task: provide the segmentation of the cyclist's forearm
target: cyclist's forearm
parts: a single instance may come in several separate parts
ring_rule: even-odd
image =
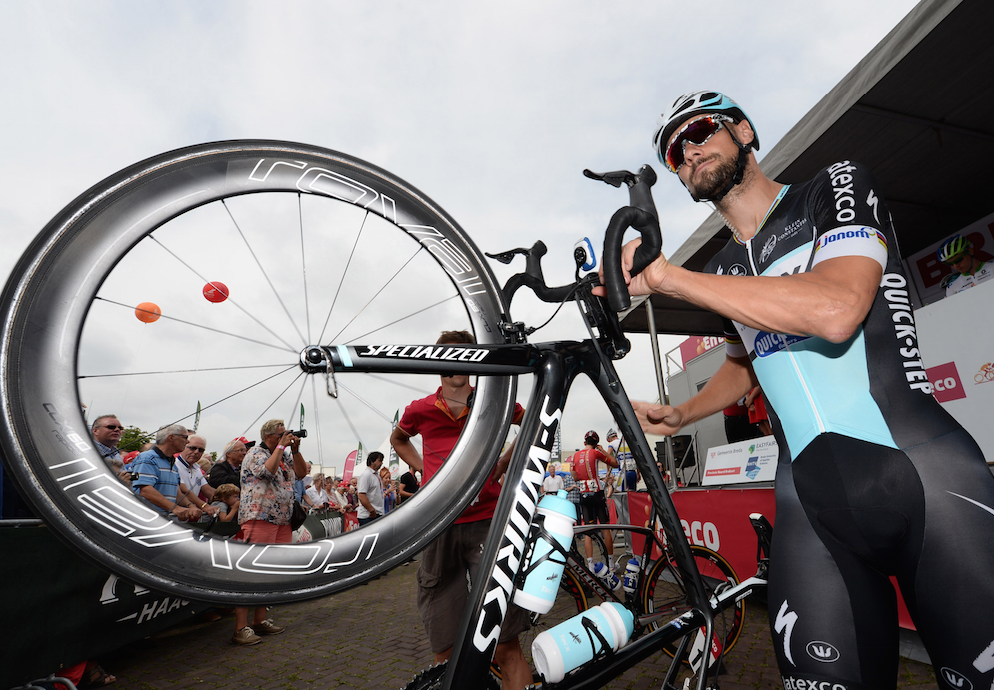
[[[391,435],[390,440],[392,446],[400,459],[410,466],[413,471],[423,471],[423,459],[416,449],[408,436],[398,428],[395,428]]]
[[[709,380],[699,393],[677,407],[682,416],[682,426],[695,422],[718,412],[734,404],[758,384],[753,369],[747,358],[735,358],[727,357],[718,370]]]

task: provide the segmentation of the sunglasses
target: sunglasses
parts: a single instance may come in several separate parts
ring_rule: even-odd
[[[942,262],[948,266],[953,266],[962,261],[967,255],[966,251],[949,260]]]
[[[121,426],[113,425],[103,425],[103,429],[104,428],[114,431],[112,430],[117,430],[121,431],[125,430],[125,427]]]
[[[692,143],[701,147],[723,128],[725,122],[733,122],[730,117],[719,114],[711,114],[699,119],[692,121],[679,130],[667,149],[665,155],[661,155],[662,161],[671,172],[677,173],[685,162],[685,152],[687,143]]]
[[[186,448],[191,451],[198,452],[202,452],[206,451],[204,447],[200,447],[189,445],[187,445]]]

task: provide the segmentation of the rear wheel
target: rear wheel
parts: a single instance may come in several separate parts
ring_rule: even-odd
[[[648,613],[667,613],[662,624],[681,615],[691,609],[686,592],[674,565],[665,556],[650,564],[642,592],[644,610]],[[730,564],[716,552],[701,546],[691,545],[691,549],[707,593],[711,595],[720,588],[737,585],[738,579]],[[745,602],[742,598],[732,606],[714,616],[714,634],[720,642],[723,655],[732,649],[740,634],[744,618]],[[679,641],[664,646],[664,651],[671,656],[675,655]],[[651,629],[661,624],[657,623]]]
[[[198,430],[213,452],[240,435],[257,441],[262,421],[280,417],[289,429],[308,429],[301,451],[326,474],[343,474],[350,451],[384,450],[396,414],[412,400],[435,392],[438,375],[337,373],[338,398],[328,396],[325,375],[304,370],[301,355],[312,345],[434,344],[441,330],[469,330],[482,345],[503,343],[499,323],[506,311],[500,291],[479,250],[449,216],[419,191],[381,169],[333,151],[282,142],[248,141],[203,145],[160,155],[117,173],[80,196],[49,223],[18,263],[3,293],[0,353],[4,453],[18,484],[46,522],[98,564],[132,580],[191,599],[252,605],[319,596],[351,586],[416,554],[475,497],[505,439],[515,394],[511,377],[480,377],[466,427],[444,468],[415,497],[369,527],[311,543],[270,546],[203,537],[151,510],[110,473],[88,434],[95,415],[114,414],[126,425],[150,431],[175,422]]]

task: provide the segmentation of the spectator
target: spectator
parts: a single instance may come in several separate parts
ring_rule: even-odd
[[[624,492],[636,490],[641,477],[632,453],[624,438],[619,436],[613,428],[607,432],[606,439],[608,443],[608,456],[614,458],[618,463],[621,481],[618,485],[618,490]]]
[[[418,481],[413,472],[409,470],[400,477],[400,482],[398,487],[399,501],[402,502],[412,498],[417,491],[419,487]]]
[[[179,504],[191,503],[209,515],[213,515],[217,510],[210,507],[209,503],[213,496],[215,489],[208,484],[207,479],[198,463],[206,448],[206,440],[202,436],[191,435],[181,453],[177,455],[174,464],[180,480],[179,497]]]
[[[423,552],[418,574],[418,609],[437,663],[450,658],[462,615],[468,603],[467,579],[474,579],[501,488],[500,480],[510,459],[510,450],[501,456],[477,499]],[[422,470],[424,483],[428,483],[447,458],[458,439],[469,415],[469,397],[473,391],[467,375],[442,375],[440,387],[435,393],[408,405],[402,418],[391,434],[391,443],[399,456],[414,470]],[[512,604],[508,608],[494,657],[501,669],[504,690],[517,690],[532,682],[531,670],[521,651],[518,634],[529,627],[528,613]],[[464,331],[446,331],[438,340],[438,344],[473,343],[473,335]],[[424,457],[416,450],[410,438],[421,434]],[[514,423],[519,423],[525,411],[516,404],[513,417]]]
[[[294,499],[294,483],[307,472],[307,465],[299,450],[300,439],[286,430],[282,420],[272,419],[263,424],[260,433],[262,442],[248,453],[241,467],[242,480],[239,509],[240,535],[249,543],[289,543],[293,534],[290,522]],[[271,619],[266,618],[266,607],[258,607],[254,610],[252,627],[248,626],[248,608],[239,607],[235,609],[236,631],[231,642],[241,645],[253,645],[262,641],[260,635],[275,635],[283,632],[285,628],[275,625]]]
[[[379,474],[379,470],[382,465],[384,457],[382,453],[374,451],[368,455],[366,461],[367,467],[357,480],[357,494],[358,498],[357,517],[360,526],[367,524],[385,513],[383,489]]]
[[[223,484],[215,489],[211,506],[217,510],[217,516],[220,521],[225,522],[237,521],[240,498],[240,491],[239,487],[233,484]]]
[[[330,498],[324,487],[325,481],[325,476],[320,473],[313,477],[312,484],[305,492],[305,496],[310,500],[310,504],[314,509],[321,510],[326,510],[329,506],[330,502]]]
[[[567,472],[561,475],[563,480],[564,486],[568,493],[568,499],[578,507],[580,503],[580,493],[579,488],[571,473]],[[577,514],[580,513],[579,508],[577,508]]]
[[[95,419],[90,429],[97,449],[101,456],[117,477],[123,472],[124,464],[121,454],[117,447],[125,428],[115,415],[103,415]]]
[[[295,500],[306,508],[310,504],[306,497],[306,489],[313,481],[311,477],[312,466],[310,462],[305,462],[306,474],[295,481],[293,488]]]
[[[549,475],[544,479],[542,489],[544,494],[554,494],[560,490],[566,489],[563,478],[558,475],[559,464],[554,462],[549,464]]]
[[[196,506],[186,507],[177,503],[177,494],[180,482],[173,460],[174,456],[185,447],[188,440],[188,430],[182,425],[174,424],[157,430],[155,445],[151,449],[141,453],[132,464],[132,473],[137,473],[138,477],[132,483],[134,493],[152,504],[153,508],[160,513],[173,516],[180,521],[197,521],[202,513]]]
[[[241,466],[248,449],[248,443],[244,437],[239,437],[231,441],[225,446],[217,463],[211,468],[208,478],[208,482],[212,487],[217,488],[224,484],[233,484],[240,488],[241,484],[240,471]]]
[[[384,466],[379,469],[381,483],[384,488],[384,513],[388,513],[393,510],[397,503],[397,490],[394,482],[391,478],[389,467]]]

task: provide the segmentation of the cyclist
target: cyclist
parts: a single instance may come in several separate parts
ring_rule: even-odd
[[[937,251],[937,258],[952,269],[952,273],[943,278],[941,285],[945,290],[945,296],[947,297],[975,286],[994,277],[994,263],[981,261],[974,255],[973,243],[968,239],[957,234],[944,243]]]
[[[609,521],[604,486],[598,474],[598,463],[603,462],[613,468],[618,468],[618,463],[613,456],[609,457],[599,443],[599,436],[596,431],[591,430],[586,433],[584,439],[584,448],[576,452],[571,458],[571,474],[579,487],[581,496],[580,505],[582,523],[586,525],[598,524],[609,525]],[[612,573],[615,567],[613,539],[610,531],[606,528],[603,533],[608,560],[608,568]],[[584,541],[588,567],[592,570],[594,566],[592,537],[585,536]]]
[[[754,158],[760,144],[752,122],[733,100],[718,92],[697,92],[679,97],[661,116],[652,142],[659,158],[697,201],[712,201],[734,235],[701,274],[671,265],[662,254],[628,284],[631,295],[670,294],[725,316],[727,360],[697,395],[677,407],[635,404],[646,430],[663,435],[729,406],[761,381],[780,455],[776,484],[776,517],[769,596],[771,629],[785,688],[894,688],[898,653],[895,594],[887,576],[895,575],[943,688],[987,688],[994,676],[994,480],[975,441],[935,401],[920,358],[906,280],[889,214],[872,177],[862,165],[846,160],[829,165],[808,182],[786,185],[765,177]],[[622,268],[630,268],[637,241],[624,247]]]
[[[501,488],[499,480],[507,467],[511,453],[510,449],[500,457],[489,480],[473,503],[437,538],[423,551],[418,572],[418,609],[437,664],[450,658],[469,597],[468,583],[475,577]],[[473,391],[468,375],[441,375],[441,384],[436,392],[409,405],[389,439],[397,454],[412,470],[422,472],[422,485],[427,484],[445,461],[458,440],[469,414],[470,398]],[[532,681],[532,673],[519,645],[518,634],[529,628],[529,616],[523,609],[511,603],[506,615],[496,649],[494,659],[501,668],[504,688],[521,688]],[[474,343],[473,335],[466,331],[443,331],[437,344]],[[512,422],[519,425],[525,410],[516,403]],[[411,440],[416,435],[422,436],[423,456],[418,452]]]
[[[636,491],[638,482],[641,477],[632,453],[625,439],[618,436],[617,432],[612,428],[607,431],[606,438],[608,445],[607,452],[609,456],[617,460],[622,471],[618,491]]]

